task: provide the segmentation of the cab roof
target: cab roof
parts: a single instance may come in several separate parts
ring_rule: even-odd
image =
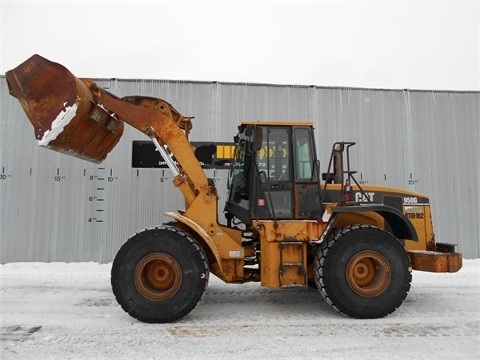
[[[247,120],[249,121],[244,121],[240,124],[243,125],[256,125],[263,126],[261,125],[268,126],[304,126],[313,127],[313,122],[307,121],[276,121],[268,120],[264,121],[254,120]]]

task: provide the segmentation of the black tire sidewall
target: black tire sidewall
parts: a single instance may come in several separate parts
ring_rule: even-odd
[[[119,303],[125,311],[135,318],[144,322],[170,322],[180,319],[191,311],[202,297],[208,282],[208,265],[198,244],[191,238],[187,238],[184,233],[166,228],[148,229],[137,234],[128,240],[118,252],[112,265],[112,274],[111,281],[113,291]],[[155,252],[159,252],[167,254],[174,258],[180,266],[182,271],[182,283],[177,293],[169,299],[162,301],[153,301],[142,296],[136,287],[134,280],[135,269],[140,260],[147,255]]]
[[[376,318],[383,317],[394,311],[403,302],[410,288],[411,276],[410,261],[403,247],[395,237],[389,233],[378,228],[366,227],[356,229],[348,232],[335,239],[324,260],[323,267],[323,285],[328,298],[338,310],[347,315],[358,318]],[[348,284],[346,272],[348,262],[354,255],[363,250],[372,250],[381,254],[390,265],[391,273],[391,279],[386,289],[379,295],[372,297],[364,297],[354,292]]]

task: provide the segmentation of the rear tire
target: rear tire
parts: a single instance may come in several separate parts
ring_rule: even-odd
[[[404,248],[396,238],[388,232],[376,227],[365,225],[352,225],[335,231],[322,243],[316,253],[314,264],[315,283],[323,298],[335,309],[349,316],[357,318],[381,318],[391,313],[400,306],[407,295],[410,288],[411,278],[411,269],[410,260]]]
[[[131,316],[143,322],[152,323],[163,323],[175,321],[183,317],[193,310],[202,297],[208,284],[209,272],[207,259],[203,250],[196,241],[188,234],[172,226],[166,226],[157,228],[148,229],[133,236],[121,247],[114,260],[111,273],[111,281],[113,292],[119,304]]]

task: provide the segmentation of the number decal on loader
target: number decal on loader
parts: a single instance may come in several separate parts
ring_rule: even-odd
[[[405,214],[407,218],[412,220],[415,219],[424,219],[424,213],[407,213]]]
[[[418,201],[417,197],[404,197],[403,199],[403,203],[406,204],[417,204],[418,202]]]

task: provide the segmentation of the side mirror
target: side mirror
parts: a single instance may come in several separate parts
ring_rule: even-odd
[[[326,182],[326,183],[333,184],[335,178],[333,173],[322,173],[322,180]]]

